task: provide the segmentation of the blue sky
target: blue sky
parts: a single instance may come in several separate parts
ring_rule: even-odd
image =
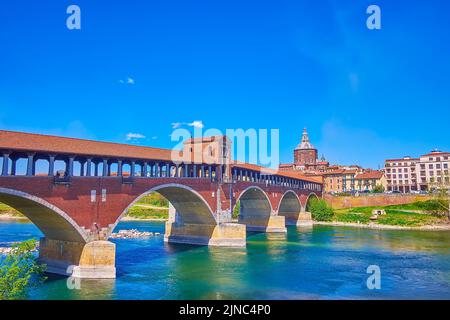
[[[434,148],[450,151],[448,123],[450,118],[450,26],[448,1],[324,1],[263,1],[210,1],[171,0],[159,1],[120,0],[116,1],[20,1],[4,0],[0,9],[0,128],[171,148],[174,144],[169,137],[174,122],[187,123],[201,120],[206,129],[249,128],[279,129],[281,162],[292,162],[292,150],[300,140],[302,128],[307,126],[313,144],[333,163],[355,163],[376,168],[385,158],[424,154]],[[382,12],[382,29],[374,31],[366,28],[366,7],[371,4],[380,5]],[[81,7],[81,30],[67,30],[66,25],[66,9],[71,3]],[[125,140],[128,133],[143,134],[145,139]]]

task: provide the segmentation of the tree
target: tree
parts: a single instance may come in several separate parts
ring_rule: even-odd
[[[376,193],[382,193],[386,190],[385,189],[383,185],[376,185],[373,189],[373,191],[371,192]]]
[[[316,198],[312,198],[308,201],[306,210],[311,213],[313,220],[320,221],[331,221],[334,215],[334,213],[333,209],[329,206],[325,200]]]
[[[450,178],[448,170],[438,171],[438,177],[434,179],[434,177],[430,179],[429,186],[428,190],[430,195],[432,195],[434,199],[439,205],[439,213],[444,213],[450,221]]]
[[[0,261],[0,300],[10,300],[25,299],[30,288],[37,285],[45,280],[43,274],[45,270],[45,266],[38,263],[34,254],[33,251],[36,247],[37,241],[32,239],[14,245],[10,253]]]

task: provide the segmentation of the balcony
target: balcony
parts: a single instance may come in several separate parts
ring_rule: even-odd
[[[134,182],[134,177],[130,176],[123,176],[122,179],[122,184],[133,184]]]
[[[62,176],[56,175],[58,176],[54,176],[54,184],[57,185],[70,185],[71,183],[71,177],[69,176]]]

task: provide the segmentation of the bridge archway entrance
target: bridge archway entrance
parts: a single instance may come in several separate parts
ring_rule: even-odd
[[[57,240],[85,243],[89,241],[89,237],[85,230],[83,229],[64,212],[55,206],[42,199],[23,192],[18,191],[5,188],[0,188],[0,202],[4,203],[20,212],[35,224],[39,229],[47,238]]]
[[[69,215],[57,207],[40,198],[24,192],[0,187],[0,202],[4,203],[22,213],[34,223],[44,235],[46,237],[40,239],[39,252],[39,259],[41,263],[46,264],[46,272],[83,278],[115,278],[115,245],[107,241],[95,241],[92,235],[79,226]]]
[[[243,190],[235,203],[239,203],[239,207],[238,222],[246,225],[247,231],[278,232],[287,232],[284,223],[284,218],[274,215],[271,203],[266,193],[261,188],[253,186]]]
[[[297,222],[302,211],[302,206],[300,200],[295,192],[291,191],[287,191],[282,197],[279,207],[278,212],[278,216],[285,216],[286,225],[295,225]]]
[[[157,192],[166,198],[172,205],[174,209],[173,212],[169,212],[169,220],[166,224],[165,237],[165,242],[180,243],[200,245],[225,246],[245,246],[245,227],[230,223],[218,223],[213,210],[206,200],[195,190],[187,186],[174,183],[170,183],[153,187],[136,198],[124,211],[111,229],[110,234],[121,219],[135,203],[147,195],[153,192]]]
[[[311,212],[311,208],[312,201],[317,200],[319,200],[318,196],[316,194],[312,193],[310,194],[309,194],[304,207],[304,211],[309,212]]]

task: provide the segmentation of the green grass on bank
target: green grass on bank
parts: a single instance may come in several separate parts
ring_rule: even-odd
[[[426,200],[428,201],[416,202],[408,204],[383,206],[360,207],[334,210],[334,214],[333,221],[346,222],[367,224],[371,222],[378,224],[402,226],[419,226],[441,224],[449,222],[443,211],[449,203],[441,200]],[[374,209],[384,209],[387,215],[380,215],[376,221],[371,221],[370,218]],[[409,211],[419,211],[417,212],[407,212]]]
[[[126,216],[138,219],[168,219],[168,211],[169,204],[168,200],[161,195],[157,193],[152,193],[140,199],[133,207],[132,206]]]
[[[9,206],[5,204],[0,202],[0,214],[6,214],[19,217],[22,216],[23,216],[20,212]]]
[[[437,213],[445,211],[446,208],[448,208],[448,201],[444,200],[432,199],[431,200],[423,201],[419,201],[407,204],[395,205],[386,206],[386,208],[391,209],[403,210],[407,210],[422,211],[430,213]]]
[[[134,207],[131,207],[127,215],[127,216],[138,219],[168,219],[168,208],[149,208],[136,206],[132,206]]]
[[[424,213],[416,213],[378,207],[365,207],[361,208],[355,208],[335,210],[333,221],[351,223],[358,223],[367,224],[371,222],[384,225],[403,226],[417,227],[419,226],[441,224],[446,222],[447,218]],[[380,215],[376,221],[371,221],[372,211],[374,209],[383,209],[386,211],[386,215]]]

